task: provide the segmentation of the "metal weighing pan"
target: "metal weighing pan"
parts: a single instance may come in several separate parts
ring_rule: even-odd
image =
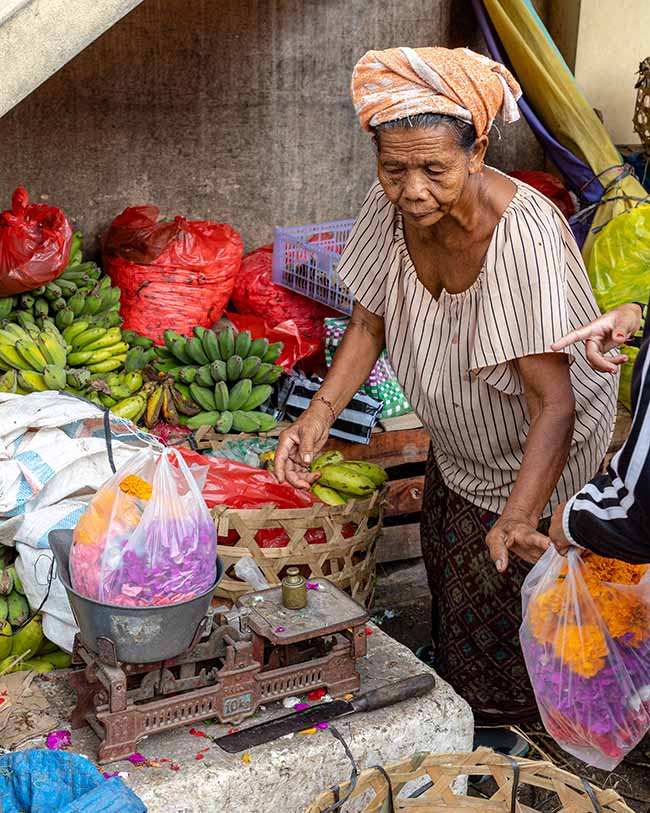
[[[84,644],[95,653],[99,654],[98,638],[110,639],[114,644],[118,661],[125,663],[150,663],[178,656],[190,646],[199,625],[209,609],[214,590],[223,576],[224,569],[221,560],[217,558],[217,577],[213,586],[203,594],[187,601],[157,607],[126,607],[102,603],[83,596],[72,588],[69,570],[69,558],[73,537],[72,530],[59,530],[49,533],[49,543],[57,564],[58,576],[66,590]]]

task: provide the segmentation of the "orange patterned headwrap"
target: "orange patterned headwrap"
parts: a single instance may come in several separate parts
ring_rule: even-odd
[[[474,124],[478,137],[488,132],[497,114],[501,112],[506,123],[518,120],[519,113],[516,101],[521,95],[520,86],[505,66],[466,48],[448,49],[439,47],[415,48],[400,47],[381,51],[369,51],[359,60],[353,72],[351,85],[352,99],[363,128],[369,132],[382,123],[423,113],[445,114]]]

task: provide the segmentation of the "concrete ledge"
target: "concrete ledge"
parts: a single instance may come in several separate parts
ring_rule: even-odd
[[[184,728],[171,733],[152,736],[139,745],[140,752],[149,760],[169,759],[180,767],[173,772],[167,762],[156,768],[135,769],[127,762],[114,763],[103,770],[129,772],[127,782],[148,807],[149,813],[204,813],[218,810],[227,813],[299,813],[323,790],[349,777],[351,767],[339,742],[326,730],[313,735],[296,735],[249,750],[250,762],[244,762],[241,755],[227,754],[204,738],[193,736]],[[427,696],[379,711],[342,718],[336,725],[348,744],[360,769],[397,760],[419,751],[447,752],[472,750],[473,718],[469,705],[438,677],[436,688]],[[426,667],[406,648],[372,626],[368,657],[361,662],[362,686],[367,689],[424,671]],[[73,734],[75,750],[95,760],[97,741],[88,728]],[[215,736],[226,733],[228,726],[197,724],[196,728]],[[278,704],[273,704],[249,725],[284,712]],[[209,750],[197,761],[196,754],[209,745]]]
[[[0,117],[7,112],[98,37],[139,4],[143,0],[7,0],[0,10]]]

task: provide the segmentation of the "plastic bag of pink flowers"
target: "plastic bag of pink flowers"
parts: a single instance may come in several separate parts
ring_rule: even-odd
[[[158,451],[148,448],[133,457],[96,493],[75,529],[70,561],[72,587],[84,596],[108,604],[143,607],[181,602],[205,593],[216,581],[216,531],[199,486],[181,455],[174,448]]]

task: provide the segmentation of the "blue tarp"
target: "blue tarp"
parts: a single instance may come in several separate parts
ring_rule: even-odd
[[[0,810],[4,813],[146,813],[147,809],[138,797],[117,776],[106,780],[92,763],[80,756],[58,751],[33,749],[0,757]]]

